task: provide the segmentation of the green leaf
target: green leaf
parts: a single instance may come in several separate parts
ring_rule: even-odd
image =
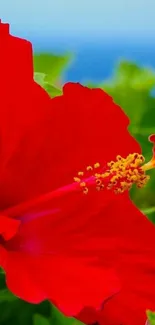
[[[43,53],[37,54],[38,53],[34,54],[34,71],[37,72],[41,73],[46,75],[44,80],[47,82],[49,82],[51,84],[55,83],[60,77],[64,71],[68,66],[68,65],[71,61],[72,56],[69,54],[63,55],[65,56],[60,55],[56,55],[47,53]]]
[[[57,88],[54,86],[46,82],[43,84],[43,87],[47,92],[50,96],[50,97],[54,97],[59,96],[62,94],[62,90],[58,88]]]
[[[145,67],[140,67],[136,64],[132,62],[129,62],[124,60],[120,62],[119,61],[115,74],[115,80],[119,81],[119,83],[125,83],[131,86],[135,89],[147,90],[151,90],[155,85],[155,71],[152,69]]]
[[[130,129],[135,126],[139,132],[142,119],[144,122],[152,120],[148,116],[148,110],[155,115],[155,110],[153,110],[155,103],[155,99],[150,97],[150,92],[155,86],[155,72],[149,68],[145,67],[139,67],[136,63],[128,62],[124,60],[124,61],[119,62],[115,69],[114,75],[109,79],[99,85],[98,86],[105,90],[108,94],[112,96],[116,104],[120,105],[125,112],[131,120],[131,125]]]
[[[119,105],[125,112],[131,120],[132,126],[139,128],[141,121],[147,109],[147,103],[148,95],[145,91],[141,91],[133,88],[133,86],[125,83],[116,83],[114,84],[107,84],[103,85],[103,89],[110,95],[111,95],[115,103]]]
[[[34,73],[34,78],[35,82],[36,82],[41,86],[43,86],[45,82],[46,73],[45,75],[45,73],[35,72]]]
[[[68,325],[82,325],[84,324],[74,318],[72,317],[67,317],[62,313],[54,306],[52,304],[51,309],[51,313],[50,324]]]
[[[155,213],[155,207],[152,207],[142,210],[143,213],[147,215],[154,213]]]
[[[115,72],[116,77],[121,80],[121,79],[124,80],[128,80],[130,82],[131,79],[137,76],[141,70],[142,69],[138,67],[135,63],[124,60],[122,60],[118,63],[117,68]]]
[[[147,313],[148,320],[150,324],[151,325],[155,325],[155,313],[148,310],[147,309],[146,315]]]
[[[41,315],[37,314],[36,313],[33,317],[33,325],[51,325],[51,324],[48,319]]]
[[[155,207],[150,207],[142,209],[142,213],[148,217],[150,221],[153,221],[151,222],[155,223]],[[146,191],[146,198],[148,194],[148,191]]]
[[[58,96],[62,94],[62,90],[56,87],[48,82],[45,81],[46,77],[46,74],[42,73],[39,73],[35,72],[34,74],[34,78],[35,82],[36,82],[43,88],[44,88],[51,98],[52,97]]]
[[[15,300],[9,300],[7,296],[4,296],[8,299],[1,301],[0,302],[0,324],[3,325],[11,325],[9,324],[18,325],[33,325],[33,316],[36,314],[40,314],[44,316],[42,317],[47,317],[47,320],[50,316],[50,306],[49,302],[45,301],[43,303],[39,304],[30,304],[23,301],[15,297]]]
[[[4,289],[0,290],[0,302],[5,302],[3,301],[11,302],[17,300],[18,298],[14,295],[7,289]]]

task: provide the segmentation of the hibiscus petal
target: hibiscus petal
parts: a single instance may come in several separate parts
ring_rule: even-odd
[[[100,325],[121,325],[119,324],[128,325],[145,325],[147,316],[146,315],[147,306],[148,306],[148,301],[143,294],[143,296],[139,295],[141,294],[136,294],[131,290],[124,290],[126,291],[122,291],[120,295],[119,294],[115,296],[105,304],[102,312],[97,314],[97,319]],[[154,293],[152,296],[152,304],[149,303],[149,304],[153,309],[154,301]],[[153,284],[152,290],[155,290],[154,286]]]
[[[113,270],[107,269],[102,269],[91,266],[90,262],[83,259],[68,258],[64,256],[47,255],[33,256],[17,252],[9,252],[3,266],[5,270],[8,288],[17,296],[31,303],[38,303],[44,299],[49,299],[55,303],[66,315],[77,315],[84,306],[89,305],[95,308],[99,308],[103,300],[108,296],[118,292],[120,288],[117,276],[116,275]]]
[[[90,89],[77,84],[69,83],[64,86],[64,94],[51,100],[46,92],[38,85],[31,80],[18,93],[17,86],[19,81],[17,79],[16,87],[10,89],[10,95],[8,99],[1,97],[1,121],[0,125],[1,133],[1,175],[0,187],[1,209],[35,197],[40,194],[45,193],[62,186],[71,183],[76,171],[88,165],[93,164],[97,161],[103,163],[115,158],[117,154],[125,156],[130,152],[140,151],[139,146],[126,130],[128,119],[118,106],[112,102],[112,98],[103,91],[99,89]],[[25,50],[29,48],[30,44],[26,43]]]
[[[5,217],[7,216],[0,215],[0,234],[5,240],[9,240],[16,235],[17,232],[20,224],[21,223],[20,220],[16,220],[11,218]]]

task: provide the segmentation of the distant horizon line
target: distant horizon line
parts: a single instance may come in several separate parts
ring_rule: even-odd
[[[19,37],[28,39],[31,38],[37,40],[47,40],[51,39],[56,41],[69,41],[74,40],[82,42],[86,41],[90,43],[94,42],[94,41],[98,43],[98,41],[106,41],[111,40],[116,42],[119,41],[131,42],[136,41],[137,43],[137,40],[141,42],[145,40],[145,42],[155,41],[155,33],[149,34],[141,34],[135,33],[127,34],[111,33],[113,32],[107,33],[93,33],[93,31],[90,31],[90,33],[71,33],[70,34],[63,31],[62,32],[56,32],[53,30],[46,32],[38,29],[38,30],[25,30],[19,29],[20,30],[15,30],[13,29],[10,23],[10,33],[11,35]]]

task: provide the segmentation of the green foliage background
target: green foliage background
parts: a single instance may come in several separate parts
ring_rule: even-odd
[[[151,145],[148,141],[148,137],[151,133],[155,133],[155,98],[151,94],[155,87],[155,71],[141,67],[132,62],[122,61],[117,64],[113,74],[109,80],[104,80],[99,84],[95,84],[91,81],[84,84],[91,87],[99,87],[107,91],[113,98],[116,103],[120,105],[127,115],[130,117],[131,123],[129,128],[132,135],[138,140],[141,145],[143,154],[148,161],[151,157]],[[0,277],[0,325],[47,325],[51,324],[58,325],[77,325],[81,323],[71,318],[66,318],[53,307],[50,303],[46,301],[39,305],[32,305],[24,302],[15,297],[6,289],[4,273],[1,270]],[[61,82],[63,74],[72,60],[72,56],[68,54],[60,56],[44,53],[34,55],[34,69],[35,71],[34,78],[52,97],[62,94],[62,89]],[[155,223],[155,171],[151,171],[151,179],[147,186],[141,190],[133,189],[131,193],[131,197],[139,208]],[[147,313],[150,324],[155,325],[155,315],[148,311]]]

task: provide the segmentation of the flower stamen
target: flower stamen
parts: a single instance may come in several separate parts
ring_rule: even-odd
[[[122,193],[127,190],[130,190],[134,184],[139,188],[144,187],[150,178],[146,173],[146,171],[155,168],[155,135],[151,135],[148,140],[153,143],[153,157],[148,163],[144,164],[145,158],[140,154],[136,153],[130,154],[125,158],[124,158],[119,155],[117,156],[115,161],[112,161],[108,163],[102,170],[99,163],[94,164],[94,166],[88,166],[86,169],[86,173],[80,174],[82,176],[86,175],[80,179],[75,177],[73,181],[79,182],[81,187],[83,188],[83,191],[86,195],[88,192],[88,185],[90,188],[95,186],[98,191],[103,189],[112,190],[116,193]]]

